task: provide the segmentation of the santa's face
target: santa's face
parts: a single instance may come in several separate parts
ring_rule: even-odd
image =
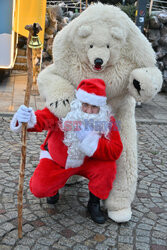
[[[100,107],[93,105],[91,105],[87,103],[82,103],[82,111],[89,114],[98,114],[100,110]]]

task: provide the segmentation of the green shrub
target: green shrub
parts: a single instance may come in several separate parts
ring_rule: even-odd
[[[118,5],[117,6],[123,11],[135,22],[135,17],[136,7],[133,5],[129,5],[131,4],[127,5],[124,6],[120,4]],[[149,12],[147,8],[146,12],[145,23],[145,27],[148,25],[149,21]]]
[[[124,6],[120,4],[117,6],[123,11],[135,22],[135,17],[136,7],[134,5],[130,5],[130,4]]]

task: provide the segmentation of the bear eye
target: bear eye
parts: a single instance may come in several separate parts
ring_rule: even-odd
[[[108,48],[111,46],[107,45],[107,49]]]
[[[90,45],[90,48],[93,48],[93,45]]]

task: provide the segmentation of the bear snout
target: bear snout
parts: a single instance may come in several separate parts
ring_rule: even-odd
[[[100,70],[103,63],[103,60],[100,58],[96,58],[94,61],[95,69],[99,70],[99,68]]]

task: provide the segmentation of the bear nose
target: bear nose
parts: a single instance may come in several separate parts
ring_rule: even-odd
[[[95,65],[100,65],[100,67],[103,63],[103,60],[100,58],[96,58],[94,61]]]

